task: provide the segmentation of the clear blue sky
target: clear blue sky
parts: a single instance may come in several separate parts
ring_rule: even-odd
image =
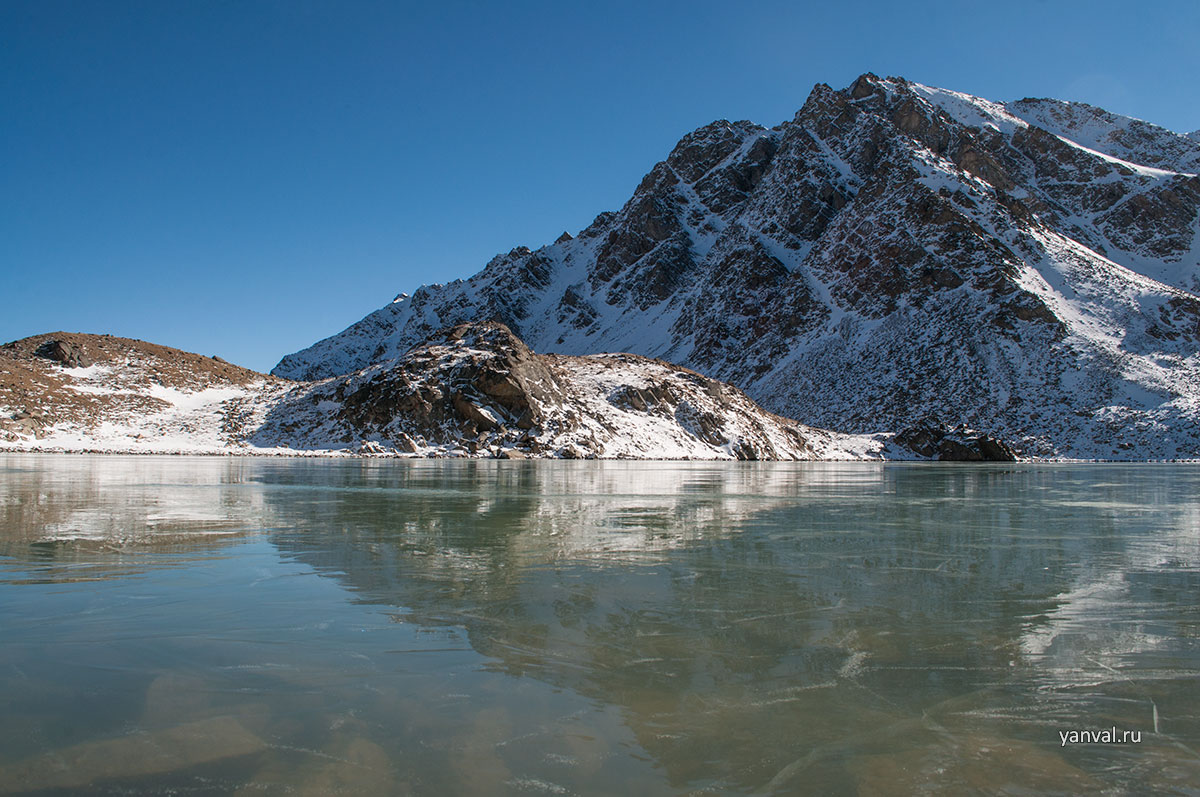
[[[623,203],[644,173],[685,133],[716,118],[750,119],[770,126],[793,116],[817,81],[841,88],[867,70],[1005,100],[1037,95],[1082,100],[1185,132],[1200,127],[1200,2],[924,2],[446,2],[182,1],[0,0],[0,341],[61,329],[143,338],[268,370],[279,357],[347,326],[405,289],[471,275],[494,254],[522,244],[537,247]]]

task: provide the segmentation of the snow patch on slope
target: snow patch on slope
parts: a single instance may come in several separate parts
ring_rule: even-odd
[[[918,83],[908,83],[909,87],[917,94],[943,110],[962,125],[995,130],[1010,136],[1018,129],[1027,127],[1028,123],[1010,112],[1003,104],[965,93],[923,85]]]

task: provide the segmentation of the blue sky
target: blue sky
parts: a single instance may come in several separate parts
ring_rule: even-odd
[[[221,0],[126,2],[0,1],[0,341],[60,329],[137,337],[268,370],[281,356],[346,327],[402,290],[471,275],[495,254],[521,244],[536,247],[624,203],[643,174],[685,133],[716,118],[750,119],[770,126],[793,116],[817,81],[841,88],[867,70],[1005,100],[1037,95],[1082,100],[1184,132],[1200,128],[1200,2],[820,2],[407,3]]]

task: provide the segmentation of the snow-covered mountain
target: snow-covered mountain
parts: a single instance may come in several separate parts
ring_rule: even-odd
[[[297,383],[249,371],[217,359],[123,338],[62,333],[29,338],[0,347],[0,450],[323,455],[362,455],[761,460],[913,458],[915,454],[885,435],[842,435],[808,427],[763,411],[735,388],[667,363],[627,354],[568,357],[535,354],[503,325],[485,322],[444,330],[404,355],[347,375],[316,382]],[[1011,453],[986,438],[950,434],[930,447],[926,430],[918,430],[908,445],[922,450],[917,456],[1011,458]]]
[[[687,135],[645,178],[620,212],[600,214],[588,228],[533,251],[522,247],[495,258],[469,280],[418,288],[339,333],[281,361],[273,373],[298,380],[337,376],[392,359],[440,328],[471,320],[501,320],[537,350],[575,354],[627,351],[668,360],[732,383],[770,410],[819,426],[854,433],[904,429],[923,417],[987,430],[1037,456],[1168,458],[1200,456],[1200,242],[1200,141],[1080,103],[1028,99],[1007,104],[867,73],[843,91],[818,84],[794,119],[769,129],[747,122],[718,121]]]

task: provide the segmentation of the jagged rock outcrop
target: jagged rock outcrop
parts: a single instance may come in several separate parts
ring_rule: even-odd
[[[94,361],[69,341],[55,339],[43,343],[36,351],[37,355],[62,364],[68,367],[90,367]]]
[[[868,73],[841,91],[819,84],[793,119],[769,130],[749,122],[717,121],[688,135],[648,173],[621,211],[601,214],[578,235],[535,250],[520,248],[496,258],[471,280],[421,287],[338,334],[282,360],[274,373],[303,380],[341,375],[396,357],[441,327],[478,319],[502,321],[538,350],[573,354],[624,350],[673,361],[736,385],[767,408],[811,424],[852,432],[905,429],[924,416],[998,435],[1032,456],[1167,458],[1200,456],[1200,245],[1198,241],[1200,143],[1155,126],[1076,103],[1029,99],[1007,104]]]

